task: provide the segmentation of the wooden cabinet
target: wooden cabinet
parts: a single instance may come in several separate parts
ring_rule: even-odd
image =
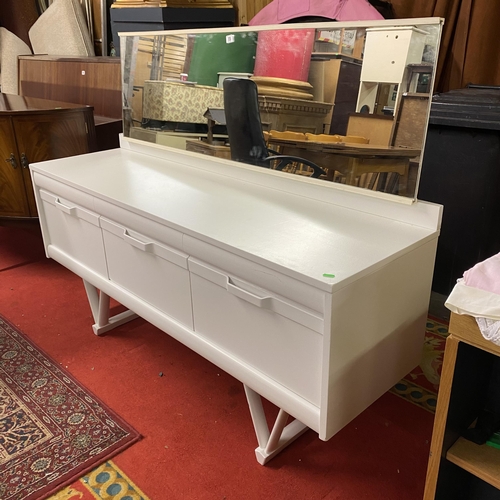
[[[83,105],[93,106],[95,115],[122,120],[122,105],[120,59],[116,57],[67,57],[43,55],[19,56],[19,91],[20,95],[61,101]]]
[[[485,404],[488,381],[495,356],[500,356],[500,347],[484,339],[481,334],[474,318],[452,314],[446,346],[440,386],[424,496],[424,500],[500,500],[500,450],[486,445],[476,445],[460,436],[473,422]]]
[[[351,58],[337,54],[315,53],[311,62],[309,74],[309,81],[313,87],[314,100],[335,104],[325,119],[325,133],[333,134],[346,135],[349,115],[355,112],[361,71],[361,62]]]
[[[87,153],[95,150],[95,133],[92,108],[83,106],[5,94],[0,94],[0,152],[2,161],[0,161],[0,218],[25,217],[36,217],[37,213],[29,168],[30,163]]]
[[[96,149],[100,151],[119,147],[119,135],[122,131],[122,105],[120,59],[116,57],[67,57],[43,55],[19,56],[19,95],[61,101],[85,106],[92,106],[94,110],[94,119],[96,135]]]

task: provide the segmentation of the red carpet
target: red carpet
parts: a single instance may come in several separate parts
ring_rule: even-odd
[[[0,311],[87,387],[142,434],[143,439],[117,456],[113,461],[153,500],[244,499],[422,500],[433,419],[433,414],[388,392],[328,442],[321,442],[313,431],[309,431],[264,467],[255,462],[254,450],[257,444],[241,384],[214,366],[141,319],[136,320],[100,338],[93,335],[91,328],[92,320],[81,280],[55,262],[44,260],[0,272]]]
[[[41,241],[41,236],[39,226],[30,225],[26,227],[4,227],[0,226],[0,271],[12,268],[42,259],[45,255]]]
[[[0,497],[5,500],[15,499],[32,500],[44,498],[76,480],[137,440],[140,436],[117,416],[98,401],[66,372],[58,366],[13,326],[0,317],[0,462],[2,469],[0,480]]]

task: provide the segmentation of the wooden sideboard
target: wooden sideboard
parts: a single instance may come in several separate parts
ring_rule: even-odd
[[[94,107],[94,120],[96,135],[96,149],[100,151],[119,147],[119,135],[122,131],[122,109],[120,59],[116,57],[68,57],[41,55],[19,56],[19,95],[54,100]]]
[[[461,435],[473,422],[484,407],[491,368],[495,356],[500,356],[500,347],[482,337],[474,317],[452,313],[446,345],[440,385],[424,496],[424,500],[500,500],[500,450],[486,445],[478,445],[464,439]]]
[[[120,149],[31,165],[46,254],[83,278],[94,319],[93,331],[99,335],[136,316],[134,312],[243,382],[258,440],[257,459],[263,464],[307,429],[312,429],[326,441],[415,367],[420,361],[441,212],[440,205],[408,201],[384,194],[366,195],[363,190],[178,150],[124,138]],[[260,396],[281,408],[271,433],[268,427]],[[113,297],[130,310],[109,318],[109,297]]]
[[[43,55],[19,56],[19,95],[35,97],[92,106],[96,116],[101,116],[122,120],[121,76],[120,58],[114,57],[67,57]]]
[[[37,213],[29,167],[30,163],[88,153],[95,150],[95,132],[92,108],[90,107],[34,98],[28,98],[15,95],[0,94],[0,219],[7,218],[36,217]]]

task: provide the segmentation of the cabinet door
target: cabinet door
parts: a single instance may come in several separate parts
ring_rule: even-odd
[[[21,167],[14,134],[10,117],[0,117],[0,216],[11,217],[15,217],[30,216],[30,211],[26,196],[26,192],[23,177],[22,167]]]
[[[53,113],[30,115],[23,115],[12,117],[19,151],[19,160],[22,165],[21,169],[25,184],[30,213],[33,217],[37,215],[36,207],[29,167],[30,163],[72,156],[90,152],[90,147],[93,123],[89,123],[88,118],[89,114],[81,110],[54,110]]]

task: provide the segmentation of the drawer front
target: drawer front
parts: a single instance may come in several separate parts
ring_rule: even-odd
[[[301,307],[265,290],[261,289],[199,261],[189,258],[194,317],[194,331],[204,337],[231,355],[256,369],[315,405],[319,406],[320,396],[322,344],[323,319],[315,312]]]
[[[249,282],[278,296],[283,296],[289,301],[298,303],[318,313],[319,317],[323,315],[325,308],[325,301],[326,295],[324,291],[317,287],[283,273],[278,269],[269,267],[269,263],[263,262],[259,263],[224,249],[185,234],[183,238],[183,250],[190,255],[191,259],[202,261],[216,269],[223,269],[231,276],[239,276],[245,281]],[[330,303],[332,298],[327,298],[326,302]],[[282,250],[286,253],[286,249]]]
[[[44,243],[57,248],[100,275],[107,278],[107,269],[101,229],[99,223],[99,215],[70,201],[42,189],[40,193],[49,241]]]
[[[193,325],[189,275],[187,260],[188,256],[180,251],[102,217],[100,223],[102,227],[109,275],[109,279],[142,299],[169,316],[192,329]]]

